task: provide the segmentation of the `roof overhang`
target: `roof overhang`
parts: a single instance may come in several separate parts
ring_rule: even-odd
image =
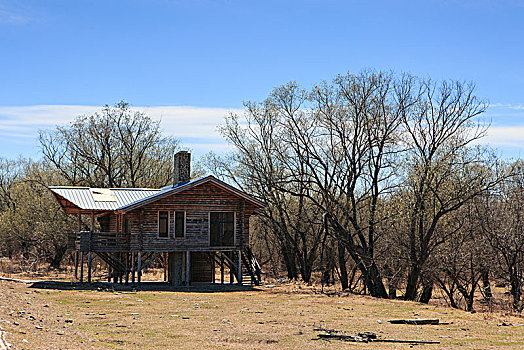
[[[59,204],[66,214],[94,214],[96,215],[106,213],[112,211],[110,210],[105,210],[85,209],[81,208],[76,205],[70,201],[63,197],[57,193],[51,190],[51,192],[56,199]]]

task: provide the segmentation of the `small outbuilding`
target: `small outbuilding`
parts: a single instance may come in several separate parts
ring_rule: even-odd
[[[164,278],[174,285],[178,286],[201,282],[215,283],[216,269],[220,268],[220,282],[224,284],[224,274],[229,271],[229,281],[241,284],[247,279],[254,284],[260,283],[260,268],[249,247],[249,217],[265,205],[261,201],[211,175],[190,181],[190,152],[182,151],[175,154],[174,175],[174,184],[160,189],[122,188],[49,187],[65,212],[79,215],[79,230],[69,235],[68,246],[75,251],[75,276],[80,262],[80,281],[84,276],[84,261],[87,254],[87,280],[91,283],[91,269],[93,254],[98,255],[108,265],[108,278],[122,282],[140,282],[142,271],[155,260],[160,260],[164,269]],[[81,215],[90,215],[92,227],[87,231],[81,231]]]

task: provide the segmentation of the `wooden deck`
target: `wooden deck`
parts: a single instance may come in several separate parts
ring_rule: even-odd
[[[88,282],[91,282],[91,266],[93,253],[99,256],[108,265],[108,278],[113,280],[127,283],[131,274],[131,282],[134,283],[136,273],[139,284],[141,279],[141,271],[156,259],[160,259],[167,272],[168,253],[177,252],[185,252],[186,261],[190,261],[189,255],[202,253],[209,258],[213,271],[216,266],[221,266],[221,283],[224,283],[224,266],[228,268],[231,276],[230,280],[236,279],[240,285],[246,275],[252,284],[259,285],[261,278],[261,268],[249,247],[241,246],[201,246],[189,245],[184,241],[178,241],[176,245],[167,244],[164,248],[157,243],[150,245],[143,241],[140,234],[117,232],[101,232],[81,231],[68,234],[68,248],[75,251],[75,276],[77,276],[79,260],[80,258],[80,281],[83,281],[83,264],[85,252],[88,258]],[[192,263],[189,267],[193,270],[187,271],[185,276],[196,275],[207,265],[195,261],[198,267]],[[171,240],[176,242],[175,238],[164,238],[165,242]]]

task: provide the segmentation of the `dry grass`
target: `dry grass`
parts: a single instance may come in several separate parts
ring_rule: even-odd
[[[331,348],[373,348],[398,349],[409,348],[410,344],[361,344],[312,340],[319,333],[313,328],[322,327],[346,331],[351,334],[364,331],[377,332],[381,337],[441,341],[441,345],[416,346],[421,349],[452,348],[478,349],[499,348],[524,348],[524,326],[499,326],[502,322],[523,323],[523,319],[494,313],[468,313],[443,307],[401,301],[379,300],[368,297],[351,295],[329,296],[318,294],[314,288],[297,284],[275,287],[262,287],[255,290],[230,291],[216,287],[213,292],[195,287],[173,291],[152,290],[144,291],[68,290],[62,287],[39,289],[26,284],[2,281],[0,285],[0,325],[7,332],[6,339],[18,349],[83,349],[114,348],[118,349],[195,348],[302,349]],[[424,326],[392,325],[386,322],[389,318],[436,318],[454,323],[450,325]],[[72,319],[73,323],[66,323],[65,319]]]

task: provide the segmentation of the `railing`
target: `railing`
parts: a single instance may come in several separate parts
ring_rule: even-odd
[[[228,250],[233,251],[241,248],[238,246],[209,246],[207,241],[196,241],[188,237],[184,240],[172,239],[158,238],[156,234],[146,233],[141,239],[139,233],[105,232],[97,232],[84,231],[80,232],[75,232],[68,235],[68,248],[74,250],[86,252],[88,251],[101,252],[119,252],[142,251],[161,251],[166,252],[180,250],[204,251],[217,250]]]
[[[75,232],[69,236],[68,246],[77,250],[84,251],[104,251],[108,252],[113,251],[129,251],[132,241],[137,241],[136,235],[134,235],[118,232],[95,232],[84,231],[80,232]]]
[[[245,264],[252,279],[255,285],[259,285],[261,280],[261,268],[257,260],[254,256],[250,247],[245,247],[244,246],[243,251],[244,252],[243,257],[245,257],[244,264]]]

